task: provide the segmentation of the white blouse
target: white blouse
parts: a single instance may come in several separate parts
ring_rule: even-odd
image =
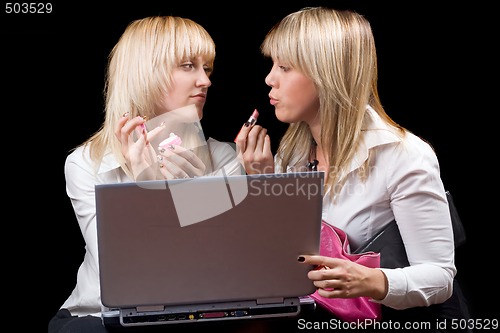
[[[325,193],[323,209],[323,220],[344,230],[348,236],[351,248],[357,248],[394,219],[396,220],[405,246],[410,266],[396,269],[381,269],[387,276],[389,289],[386,297],[379,303],[397,309],[441,303],[451,296],[453,280],[456,273],[454,261],[454,240],[449,209],[436,155],[430,145],[410,132],[403,140],[397,136],[394,129],[385,124],[375,111],[369,107],[364,131],[363,143],[357,152],[344,185],[335,202],[330,201],[329,190]],[[365,183],[357,175],[359,168],[368,157],[371,150],[370,173]],[[279,159],[277,162],[277,170],[279,170]]]
[[[61,307],[69,310],[72,315],[82,316],[89,315],[99,316],[103,306],[100,297],[100,291],[96,219],[95,194],[95,184],[130,182],[132,181],[124,172],[112,154],[106,154],[96,174],[89,156],[89,150],[80,146],[67,156],[65,164],[66,190],[71,202],[82,234],[85,242],[85,253],[83,261],[78,270],[76,284],[71,294]],[[210,139],[206,141],[209,145],[213,163],[213,175],[223,169],[226,175],[244,174],[244,170],[236,157],[236,152],[229,144]]]

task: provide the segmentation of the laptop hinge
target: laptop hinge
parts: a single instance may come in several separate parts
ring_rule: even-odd
[[[267,298],[257,299],[257,303],[258,305],[263,304],[267,304],[282,303],[284,302],[284,298],[280,297],[275,297],[277,298]]]
[[[153,305],[149,306],[140,306],[136,307],[136,311],[139,312],[159,311],[164,311],[165,309],[166,308],[162,305]]]

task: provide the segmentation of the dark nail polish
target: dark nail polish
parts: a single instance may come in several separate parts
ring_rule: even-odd
[[[296,259],[300,262],[304,262],[305,261],[305,257],[301,256],[300,256]]]

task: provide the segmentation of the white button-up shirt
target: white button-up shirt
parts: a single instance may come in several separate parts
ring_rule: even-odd
[[[83,261],[78,270],[76,285],[70,296],[61,307],[69,310],[71,314],[80,316],[89,315],[99,316],[103,306],[100,297],[100,289],[98,259],[98,252],[95,199],[95,184],[130,182],[132,181],[124,172],[112,154],[106,154],[97,172],[97,174],[89,155],[89,149],[79,147],[68,155],[65,165],[66,188],[67,194],[71,200],[80,229],[85,241],[85,253]],[[226,175],[242,174],[244,171],[237,159],[235,151],[229,144],[210,139],[208,141],[212,158],[214,174],[223,168]]]
[[[344,230],[348,236],[351,248],[357,248],[394,219],[396,220],[405,246],[410,266],[396,269],[382,269],[388,280],[388,294],[380,303],[393,308],[400,309],[416,306],[424,306],[445,301],[452,294],[452,285],[456,270],[454,263],[454,241],[449,208],[436,155],[430,145],[412,133],[408,133],[404,139],[397,136],[394,129],[385,124],[375,111],[369,107],[367,120],[363,132],[363,141],[354,158],[344,186],[334,202],[330,199],[329,192],[325,193],[324,202],[323,220]],[[370,174],[364,183],[358,176],[359,168],[369,157],[370,151]]]

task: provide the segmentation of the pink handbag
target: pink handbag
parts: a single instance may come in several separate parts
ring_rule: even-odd
[[[337,318],[346,322],[362,321],[368,319],[377,320],[381,320],[381,304],[371,301],[369,297],[343,298],[326,298],[319,295],[317,291],[310,296],[315,299],[316,303],[330,312]],[[375,268],[380,267],[380,253],[372,252],[367,252],[356,254],[348,253],[349,245],[348,240],[345,232],[323,221],[322,223],[320,239],[320,255],[346,259],[368,267]]]

